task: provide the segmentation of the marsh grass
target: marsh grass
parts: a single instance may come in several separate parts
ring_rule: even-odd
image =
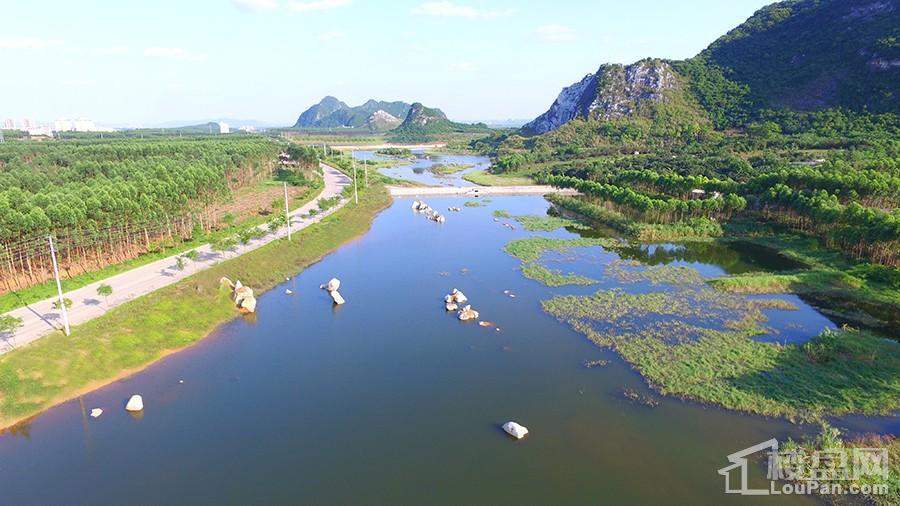
[[[597,280],[572,273],[565,274],[560,271],[547,268],[536,262],[526,262],[521,267],[521,271],[525,277],[535,280],[552,287],[568,285],[588,285],[597,283]]]
[[[514,240],[507,244],[504,248],[506,252],[524,262],[531,262],[537,260],[545,253],[551,251],[566,252],[573,248],[597,246],[607,249],[615,248],[619,243],[615,239],[607,238],[585,238],[563,239],[540,237],[529,237],[527,238]]]
[[[543,231],[547,232],[556,230],[563,227],[581,230],[590,230],[589,226],[570,219],[554,216],[543,216],[522,215],[512,217],[522,225],[525,230],[530,231]]]
[[[561,296],[542,302],[545,310],[584,334],[598,345],[613,348],[661,393],[706,402],[741,411],[806,420],[849,413],[888,414],[900,408],[900,350],[897,343],[865,332],[850,329],[826,330],[806,343],[785,345],[759,341],[752,338],[765,332],[763,309],[789,308],[781,299],[753,300],[699,287],[685,291],[630,294],[617,290],[599,291],[590,296]]]

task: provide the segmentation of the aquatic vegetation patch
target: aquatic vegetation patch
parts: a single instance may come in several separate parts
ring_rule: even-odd
[[[678,285],[703,283],[704,279],[697,270],[686,266],[656,265],[645,266],[639,263],[636,266],[629,262],[616,261],[609,264],[605,273],[623,283],[649,282],[655,285],[659,284]]]
[[[560,228],[567,227],[580,230],[590,230],[589,226],[570,219],[554,216],[545,216],[522,215],[512,217],[521,224],[525,230],[532,231],[552,231]]]
[[[584,238],[562,239],[542,237],[528,237],[530,238],[518,239],[510,242],[503,248],[506,252],[524,262],[529,262],[537,260],[546,252],[551,251],[564,252],[577,247],[588,247],[597,246],[607,249],[614,249],[619,243],[615,239],[607,238]]]
[[[597,280],[572,273],[565,274],[558,270],[547,268],[537,262],[525,262],[521,267],[521,271],[525,277],[538,281],[548,286],[581,285],[588,285],[597,283]]]
[[[483,207],[490,203],[491,203],[491,199],[487,198],[482,198],[478,200],[470,200],[465,202],[464,205],[466,207]]]
[[[659,401],[653,397],[641,394],[633,389],[628,388],[624,388],[622,392],[623,396],[627,399],[633,402],[649,407],[656,407],[659,405]]]
[[[437,175],[449,175],[474,167],[474,164],[454,164],[435,164],[429,167],[428,170]]]
[[[641,373],[651,386],[662,393],[711,403],[735,410],[806,420],[849,413],[887,414],[900,408],[900,344],[865,332],[848,329],[825,331],[804,344],[788,345],[756,341],[753,337],[766,331],[762,326],[766,319],[760,309],[788,307],[779,299],[749,300],[708,289],[694,289],[629,295],[618,290],[601,291],[589,296],[561,296],[542,302],[545,310],[584,334],[598,345],[612,348]]]
[[[507,211],[503,210],[496,210],[492,212],[492,215],[497,218],[511,218],[512,216]]]

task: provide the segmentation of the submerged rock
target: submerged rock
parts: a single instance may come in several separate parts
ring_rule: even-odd
[[[141,395],[132,395],[128,401],[125,407],[126,411],[133,412],[138,412],[144,409],[143,401]]]
[[[521,439],[528,435],[529,431],[527,428],[513,421],[508,421],[502,425],[503,430],[508,434],[513,437],[517,439]]]
[[[339,305],[341,305],[345,303],[344,299],[339,292],[336,289],[329,292],[330,295],[333,300],[334,304]]]
[[[286,295],[292,295],[293,293],[293,291],[289,289],[286,289],[285,292]]]
[[[455,311],[458,309],[458,305],[451,301],[449,301],[445,303],[446,312],[447,311]]]
[[[468,305],[458,312],[458,319],[462,321],[466,321],[476,319],[479,317],[479,313],[472,309],[470,305]]]

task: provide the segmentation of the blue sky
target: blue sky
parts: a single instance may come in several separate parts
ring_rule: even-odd
[[[765,0],[528,0],[394,0],[284,0],[26,1],[5,1],[0,20],[0,118],[32,118],[47,121],[61,117],[84,116],[103,124],[149,125],[168,121],[234,117],[287,125],[304,109],[329,93],[354,106],[368,98],[415,101],[442,108],[454,120],[531,118],[546,109],[561,89],[606,62],[628,63],[646,56],[688,58],[769,2]]]

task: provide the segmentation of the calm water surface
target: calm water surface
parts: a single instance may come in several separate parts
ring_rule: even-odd
[[[430,186],[477,186],[463,178],[464,175],[472,171],[485,170],[491,166],[490,158],[481,156],[444,154],[438,155],[426,154],[422,151],[413,151],[415,158],[411,163],[381,169],[381,173],[396,179],[409,181]],[[437,164],[452,165],[461,165],[472,166],[454,173],[443,175],[432,172],[431,168]],[[354,157],[359,160],[388,160],[393,158],[377,154],[373,151],[354,151]]]
[[[667,398],[655,409],[632,403],[621,396],[625,386],[656,397],[627,365],[541,311],[539,301],[559,293],[590,293],[598,287],[549,288],[520,276],[519,262],[501,250],[509,240],[532,234],[499,226],[490,213],[501,208],[515,214],[543,214],[549,205],[540,197],[502,197],[483,207],[464,207],[441,226],[411,212],[409,200],[399,200],[376,219],[371,231],[260,298],[258,315],[229,322],[197,346],[166,359],[143,372],[48,411],[15,431],[0,435],[0,504],[192,503],[444,504],[717,504],[753,501],[723,494],[723,479],[715,471],[727,464],[725,455],[772,437],[796,437],[811,429],[782,421],[742,415]],[[774,312],[769,317],[789,335],[808,336],[831,323],[798,299],[799,311]],[[501,331],[460,322],[443,310],[441,297],[454,286],[464,291],[484,319],[495,322]],[[854,418],[838,424],[852,429],[897,431],[896,419]],[[335,275],[348,304],[335,308],[318,285]],[[498,427],[506,420],[517,420],[532,431],[527,439],[513,442]],[[671,260],[686,262],[711,275],[728,269],[694,254]],[[134,418],[122,409],[132,393],[144,395],[145,412]],[[603,263],[587,259],[575,266],[602,277]],[[463,205],[463,199],[431,199],[436,210]],[[804,500],[784,497],[757,500],[762,504],[796,503]],[[584,360],[610,359],[606,367],[585,368]],[[85,416],[95,406],[106,411],[97,421]],[[561,229],[548,236],[575,236]],[[596,256],[615,258],[595,248]]]

